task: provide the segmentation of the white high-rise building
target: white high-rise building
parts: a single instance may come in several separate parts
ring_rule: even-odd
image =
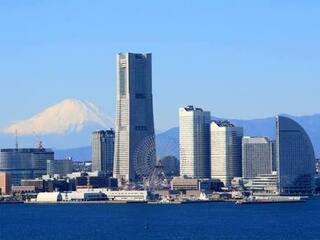
[[[272,142],[269,138],[265,137],[252,137],[246,136],[242,138],[242,174],[244,178],[253,178],[259,175],[264,174],[272,174],[272,165],[273,151],[272,146],[273,146]]]
[[[220,179],[224,184],[225,186],[229,186],[233,177],[242,177],[242,167],[241,146],[241,142],[243,134],[243,128],[234,126],[234,125],[227,121],[213,121],[210,126],[211,142],[211,177]]]
[[[197,178],[205,178],[210,177],[210,117],[210,111],[204,111],[200,108],[195,108],[192,106],[187,106],[187,107],[179,109],[179,125],[180,129],[179,133],[180,153],[180,176],[183,176]]]
[[[145,176],[148,176],[153,169],[156,163],[155,137],[154,130],[152,86],[152,59],[151,54],[127,53],[119,53],[117,56],[117,82],[115,135],[115,146],[114,159],[113,176],[124,181],[136,181]]]

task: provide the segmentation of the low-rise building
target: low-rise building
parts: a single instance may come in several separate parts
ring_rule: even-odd
[[[21,184],[19,185],[24,186],[32,186],[30,187],[34,186],[36,192],[43,192],[45,190],[44,185],[44,180],[40,179],[23,179],[22,181],[21,179]]]
[[[0,195],[6,195],[11,193],[11,190],[10,177],[9,173],[5,172],[0,172]]]
[[[115,191],[104,188],[92,188],[88,187],[90,188],[80,188],[75,191],[70,192],[62,193],[62,197],[63,201],[99,201],[103,200],[118,201],[127,201],[144,202],[148,200],[148,195],[149,197],[148,191],[144,191],[132,190],[127,191],[123,190]]]
[[[62,197],[61,193],[57,192],[42,192],[37,194],[36,202],[41,203],[55,203],[60,202],[62,201]]]
[[[65,201],[106,201],[107,199],[107,197],[105,193],[91,189],[79,189],[76,191],[62,193],[62,200]]]
[[[107,196],[109,200],[118,201],[139,201],[144,202],[148,200],[148,191],[143,191],[145,190],[140,191],[134,190],[128,190],[130,191],[122,190],[116,191],[106,190],[108,191],[104,191],[104,192]]]
[[[35,193],[36,191],[36,190],[35,186],[17,186],[13,185],[11,188],[11,192],[14,194],[30,193]]]
[[[197,190],[199,189],[198,180],[199,179],[193,178],[175,177],[174,177],[171,182],[171,190]]]
[[[278,173],[274,172],[271,174],[260,174],[256,177],[249,179],[244,179],[244,187],[248,190],[252,191],[253,196],[254,195],[277,195],[279,194],[278,187],[278,179],[277,174]]]
[[[171,190],[192,190],[211,191],[220,191],[221,187],[223,186],[223,182],[218,179],[202,179],[190,178],[178,177],[174,177],[171,182]]]

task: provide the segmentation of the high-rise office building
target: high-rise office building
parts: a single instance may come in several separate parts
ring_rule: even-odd
[[[0,149],[0,171],[7,172],[10,174],[10,181],[12,185],[20,185],[21,179],[30,179],[34,178],[39,177],[47,173],[47,160],[54,160],[54,153],[51,149],[37,148],[16,148],[12,149]]]
[[[264,174],[271,174],[272,172],[272,142],[266,137],[250,137],[246,136],[242,138],[242,174],[244,178],[253,178],[259,175]]]
[[[295,121],[285,116],[276,116],[276,147],[278,178],[279,192],[283,195],[290,195],[295,194],[308,195],[312,193],[313,187],[312,181],[315,174],[315,156],[312,143],[309,137],[303,128]]]
[[[92,135],[91,145],[92,147],[92,171],[101,171],[110,176],[112,176],[113,169],[114,149],[115,134],[113,130],[109,130],[105,130],[107,131],[102,130],[93,132]]]
[[[180,176],[183,176],[197,178],[205,178],[210,177],[210,123],[211,119],[209,111],[204,111],[200,108],[196,108],[192,106],[187,106],[187,107],[179,109],[179,132],[180,154]]]
[[[117,104],[116,111],[115,138],[115,150],[113,174],[114,177],[128,181],[134,181],[140,179],[141,177],[149,175],[156,163],[155,137],[154,130],[152,87],[152,63],[151,54],[118,53],[117,56],[117,95],[116,100]]]
[[[210,126],[211,142],[211,177],[220,179],[224,184],[225,186],[229,186],[233,177],[242,177],[242,169],[241,144],[243,133],[243,128],[234,126],[234,125],[227,121],[213,121]]]
[[[274,140],[270,141],[272,142],[272,171],[277,171],[277,164],[276,149],[276,141]]]

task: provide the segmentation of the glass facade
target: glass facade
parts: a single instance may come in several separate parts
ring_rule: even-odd
[[[105,173],[109,176],[112,176],[113,169],[114,147],[114,142],[115,134],[113,130],[108,130],[106,131],[102,130],[100,131],[96,131],[92,133],[92,171],[101,171]]]
[[[312,181],[315,174],[315,156],[313,146],[309,137],[303,128],[296,122],[288,117],[278,116],[276,119],[276,148],[279,191],[283,195],[291,195],[295,194],[302,195],[311,195],[313,188]]]
[[[54,160],[54,152],[49,149],[40,149],[36,148],[26,149],[22,149],[0,149],[0,171],[2,171],[10,173],[10,181],[12,185],[20,185],[21,179],[32,179],[47,174],[47,160]]]
[[[242,170],[243,178],[252,178],[256,177],[260,174],[272,174],[272,142],[266,137],[246,137],[248,136],[242,138]]]

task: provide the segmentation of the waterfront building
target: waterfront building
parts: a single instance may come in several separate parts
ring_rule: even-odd
[[[45,182],[47,182],[41,179],[22,179],[20,185],[23,187],[34,187],[35,192],[42,192],[46,190],[45,187]]]
[[[115,141],[115,148],[113,176],[119,179],[127,181],[135,181],[140,179],[144,176],[148,176],[151,172],[156,163],[155,137],[154,130],[153,105],[152,88],[152,63],[151,54],[119,53],[117,56],[117,83],[116,106]]]
[[[205,178],[210,177],[210,117],[210,111],[205,111],[200,108],[196,108],[192,106],[187,106],[179,109],[179,133],[180,155],[180,176],[183,176],[197,178]]]
[[[283,195],[310,195],[313,190],[313,186],[312,182],[315,174],[315,156],[312,143],[308,135],[305,131],[296,121],[284,116],[276,116],[276,152],[277,158],[278,180],[279,192]]]
[[[246,136],[242,138],[242,172],[243,178],[251,178],[255,177],[260,174],[271,174],[272,170],[272,158],[273,154],[272,143],[267,137],[250,137]]]
[[[230,186],[232,178],[242,176],[242,157],[241,144],[243,133],[243,127],[237,127],[228,121],[213,121],[210,126],[211,142],[211,177],[220,179],[226,187]]]
[[[222,183],[219,179],[200,179],[192,178],[178,177],[174,177],[171,181],[170,185],[170,189],[172,190],[187,191],[185,190],[191,191],[195,190],[208,191],[220,191],[223,184]]]
[[[114,132],[111,128],[110,130],[103,131],[105,130],[96,131],[92,133],[92,171],[102,171],[106,173],[107,175],[112,176],[113,169],[114,151],[114,144],[115,134]]]
[[[190,178],[178,177],[174,177],[171,182],[171,190],[198,190],[199,188],[199,180],[195,178]]]
[[[31,179],[39,177],[47,173],[47,160],[54,160],[54,153],[51,149],[37,148],[15,148],[13,149],[0,149],[0,170],[5,172],[10,173],[10,181],[12,185],[20,185],[21,179]]]
[[[57,174],[63,177],[73,172],[73,166],[72,159],[53,160],[51,159],[52,160],[47,160],[47,175],[53,176],[53,175]]]
[[[146,202],[148,199],[149,195],[148,191],[142,190],[118,190],[116,191],[105,188],[98,188],[94,189],[90,188],[85,188],[81,189],[77,189],[77,191],[68,192],[62,194],[62,200],[65,201],[102,201],[100,200],[119,201],[123,202],[127,201],[142,202]]]
[[[36,193],[36,189],[35,186],[18,186],[12,185],[11,188],[11,193],[14,194],[32,193]]]
[[[11,190],[10,178],[9,173],[5,172],[0,172],[0,195],[5,195],[10,194]]]
[[[92,189],[79,189],[76,191],[62,193],[62,201],[66,202],[70,201],[74,201],[78,202],[83,201],[106,201],[107,199],[107,198],[106,194],[101,192],[102,191],[96,191]]]
[[[75,189],[74,182],[69,180],[60,178],[56,174],[56,177],[50,177],[46,175],[45,174],[42,178],[32,179],[22,179],[21,182],[21,186],[15,186],[15,190],[17,193],[18,189],[20,189],[24,190],[29,188],[30,189],[35,192],[43,192],[64,191],[68,191],[74,189]]]
[[[171,180],[171,190],[198,190],[199,188],[199,184],[198,186],[199,180],[195,178],[176,177],[175,177]]]
[[[82,172],[77,172],[70,174],[67,175],[67,178],[74,188],[85,187],[96,188],[100,188],[104,187],[111,188],[113,189],[118,187],[118,182],[116,178],[113,178],[109,176],[106,176],[104,172],[101,172],[97,171],[95,172],[86,172],[88,173]]]
[[[37,194],[36,202],[41,203],[55,203],[60,202],[62,201],[62,197],[61,193],[57,192],[42,192]]]
[[[252,178],[248,179],[244,179],[244,188],[251,191],[253,195],[278,195],[278,187],[277,178],[278,180],[277,172],[273,172],[270,174],[259,174],[256,176]]]
[[[142,202],[146,202],[148,199],[148,195],[149,197],[148,191],[142,190],[128,190],[130,191],[122,190],[113,191],[111,190],[106,190],[108,191],[103,191],[107,196],[109,200],[116,201],[129,201]]]

